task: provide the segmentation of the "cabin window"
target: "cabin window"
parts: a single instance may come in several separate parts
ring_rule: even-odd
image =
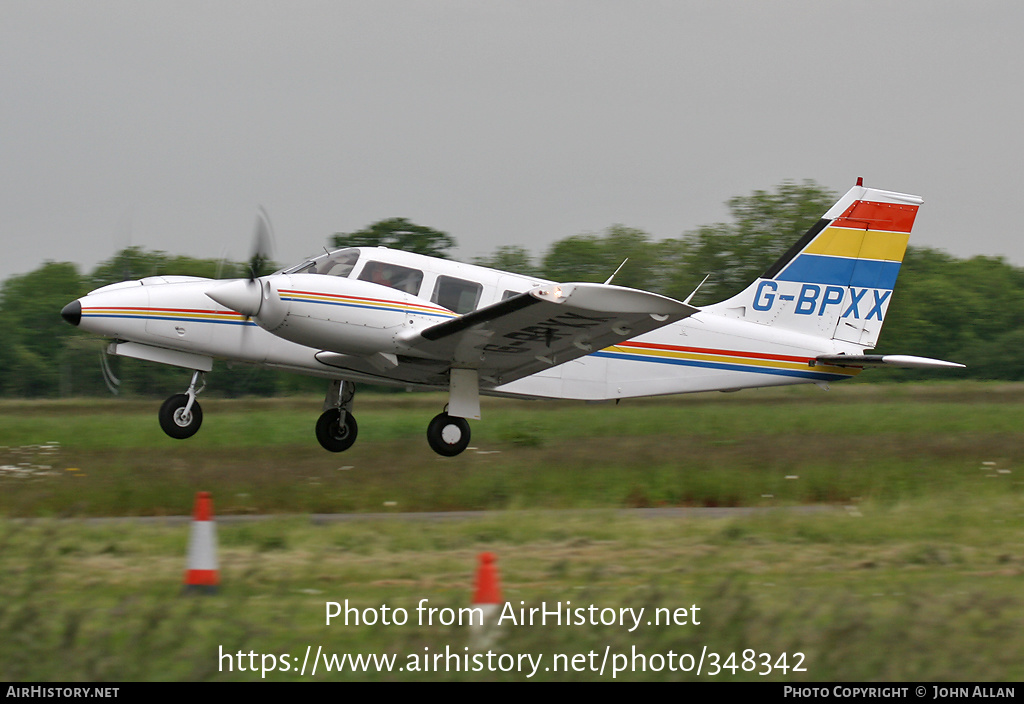
[[[360,280],[366,281],[382,285],[414,295],[418,293],[423,277],[423,271],[377,261],[368,261],[359,276]]]
[[[337,251],[323,256],[294,268],[286,271],[286,273],[301,273],[318,274],[342,277],[349,277],[359,257],[359,249],[347,249]]]
[[[348,277],[352,271],[359,257],[359,250],[345,250],[336,252],[327,257],[317,261],[317,272],[309,272],[340,277]]]
[[[502,301],[506,300],[515,296],[521,295],[523,292],[511,290],[505,290],[501,298]]]
[[[446,276],[439,276],[436,281],[431,300],[441,306],[459,314],[464,314],[475,310],[481,296],[482,286],[478,283]]]

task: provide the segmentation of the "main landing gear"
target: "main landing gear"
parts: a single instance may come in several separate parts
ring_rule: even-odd
[[[176,439],[185,439],[194,435],[199,429],[203,420],[202,410],[195,397],[206,387],[202,372],[194,371],[187,393],[170,396],[162,406],[159,412],[159,418],[160,426],[167,435]],[[202,382],[201,386],[196,390],[196,382]]]
[[[431,448],[440,455],[450,457],[458,455],[466,449],[470,441],[470,430],[469,423],[463,418],[451,416],[446,412],[442,412],[433,418],[428,426],[427,433],[428,442]]]
[[[316,424],[316,437],[323,448],[331,452],[341,452],[350,448],[355,442],[358,432],[358,426],[352,411],[354,395],[354,385],[350,382],[340,380],[331,382],[324,400],[324,409]],[[470,424],[463,418],[450,415],[445,411],[432,418],[427,430],[428,443],[433,450],[442,456],[451,457],[458,455],[466,449],[470,441]]]

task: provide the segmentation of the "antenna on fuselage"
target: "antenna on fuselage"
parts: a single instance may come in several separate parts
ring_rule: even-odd
[[[691,300],[704,283],[707,281],[711,274],[705,276],[703,280],[698,285],[689,295],[683,302],[689,305]]]
[[[613,279],[619,272],[622,268],[628,261],[628,256],[619,266],[613,273],[604,283],[606,285],[610,284]]]

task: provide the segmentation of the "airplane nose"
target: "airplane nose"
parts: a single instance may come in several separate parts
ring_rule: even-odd
[[[75,300],[64,307],[61,311],[61,317],[68,323],[77,327],[80,324],[82,315],[82,308],[79,300]]]

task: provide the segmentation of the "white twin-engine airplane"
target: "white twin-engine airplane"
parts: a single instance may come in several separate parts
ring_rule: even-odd
[[[67,322],[111,339],[108,352],[194,370],[187,392],[169,397],[159,412],[160,425],[171,438],[188,438],[200,428],[202,413],[196,397],[215,357],[326,378],[330,382],[315,434],[324,449],[340,453],[356,440],[357,424],[352,412],[355,381],[448,390],[448,407],[428,424],[428,444],[440,455],[457,456],[471,439],[467,419],[480,419],[479,394],[513,397],[599,400],[832,381],[855,377],[865,366],[962,367],[955,363],[901,355],[865,355],[877,342],[921,198],[864,187],[859,182],[779,260],[743,292],[723,302],[702,308],[648,292],[601,283],[560,283],[384,248],[359,247],[337,250],[267,276],[227,281],[160,275],[104,286],[67,305],[60,313]]]

